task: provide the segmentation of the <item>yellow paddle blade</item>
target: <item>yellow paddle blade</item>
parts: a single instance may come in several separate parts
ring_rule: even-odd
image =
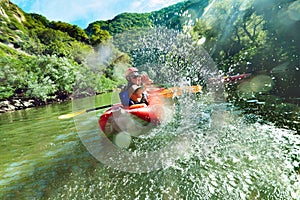
[[[159,94],[165,98],[173,98],[174,95],[172,91],[166,91],[163,93],[161,93]]]
[[[82,111],[78,111],[76,112],[63,115],[61,115],[57,118],[60,119],[68,119],[74,117],[78,115],[80,115],[84,113],[86,113],[87,110],[80,110]]]
[[[182,90],[186,92],[197,93],[202,92],[202,88],[204,87],[200,86],[185,86],[181,88],[183,89]]]
[[[159,95],[160,95],[166,98],[172,98],[174,96],[178,96],[182,94],[182,90],[181,92],[180,88],[174,87],[173,88],[165,89],[160,92],[159,91]]]
[[[174,87],[166,89],[163,90],[159,92],[159,94],[166,98],[171,98],[175,96],[179,96],[182,95],[183,92],[198,93],[202,91],[202,86],[185,86],[183,87]]]

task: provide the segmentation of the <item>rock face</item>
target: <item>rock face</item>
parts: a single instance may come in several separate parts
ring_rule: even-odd
[[[27,20],[26,19],[23,12],[21,11],[19,7],[12,3],[8,0],[0,0],[0,6],[1,4],[0,11],[0,15],[5,18],[9,21],[12,20],[9,18],[9,14],[5,11],[4,7],[9,8],[11,9],[8,9],[14,13],[11,13],[14,18],[20,23],[21,23]]]
[[[1,6],[0,8],[0,15],[4,17],[5,18],[9,19],[9,18],[5,11]]]

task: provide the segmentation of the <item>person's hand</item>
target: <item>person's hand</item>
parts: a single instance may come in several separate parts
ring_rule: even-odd
[[[153,84],[153,81],[149,78],[148,74],[142,74],[141,76],[141,80],[144,85],[149,85]]]

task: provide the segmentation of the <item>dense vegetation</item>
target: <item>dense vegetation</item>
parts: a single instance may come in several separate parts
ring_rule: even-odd
[[[218,68],[224,72],[233,74],[244,73],[252,73],[252,78],[240,84],[230,84],[226,86],[229,92],[228,100],[237,104],[249,112],[253,112],[259,114],[268,120],[284,127],[289,127],[299,132],[300,128],[299,123],[299,106],[299,99],[300,77],[299,55],[300,49],[300,40],[299,35],[300,27],[299,2],[291,0],[286,0],[266,1],[262,2],[258,1],[251,3],[247,1],[237,1],[223,0],[221,1],[215,1],[213,8],[208,11],[192,28],[192,34],[195,39],[206,41],[202,44],[209,52],[217,63]]]
[[[202,3],[189,1],[171,6],[155,12],[142,14],[132,13],[123,13],[108,21],[97,21],[90,24],[85,31],[77,26],[62,22],[50,21],[42,15],[31,13],[25,13],[19,8],[8,0],[3,0],[1,4],[2,11],[0,16],[1,20],[0,33],[0,54],[2,58],[0,60],[1,67],[0,76],[1,81],[0,90],[0,99],[27,98],[35,98],[45,102],[49,100],[60,98],[67,98],[72,94],[72,90],[75,86],[76,95],[87,95],[107,91],[115,87],[123,81],[120,77],[115,74],[116,66],[128,66],[131,62],[130,56],[125,53],[127,48],[122,48],[122,40],[127,46],[131,39],[118,38],[116,35],[130,30],[134,34],[139,36],[139,33],[159,25],[165,25],[171,28],[175,28],[182,29],[184,23],[183,13],[190,8],[198,8]],[[110,59],[104,61],[95,59],[96,56],[102,53],[103,46],[111,51]],[[115,44],[120,42],[117,50],[111,42],[114,35],[115,37]],[[85,76],[80,81],[78,77],[83,77],[82,72]],[[201,8],[202,11],[207,3],[207,1]]]
[[[226,72],[233,71],[236,73],[249,72],[255,73],[262,72],[273,77],[276,84],[273,93],[283,96],[298,96],[298,92],[300,83],[299,61],[300,43],[299,35],[300,27],[299,17],[293,16],[300,11],[295,8],[297,3],[292,0],[278,0],[274,3],[268,2],[268,6],[262,6],[260,2],[254,2],[250,7],[245,1],[238,1],[234,2],[226,0],[227,1],[217,1],[214,6],[207,15],[200,20],[193,27],[196,39],[205,38],[204,47],[209,50],[211,55],[218,64],[219,68]],[[232,6],[232,10],[227,8]]]
[[[101,29],[109,32],[113,36],[120,33],[132,31],[147,30],[151,28],[159,26],[163,26],[171,29],[175,29],[182,30],[184,26],[189,25],[193,25],[197,18],[201,17],[204,11],[204,8],[208,5],[209,1],[207,0],[201,0],[199,1],[194,0],[190,1],[184,1],[170,6],[162,9],[158,11],[154,11],[149,13],[123,13],[110,20],[104,21],[102,20],[91,23],[85,30],[89,36],[90,35],[94,34],[93,28],[95,25],[99,25]]]
[[[115,17],[114,19],[105,21],[97,21],[92,23],[87,27],[86,32],[90,35],[94,34],[95,32],[93,27],[98,25],[101,29],[102,30],[108,31],[111,35],[113,35],[124,32],[124,31],[140,29],[148,28],[153,27],[153,23],[149,18],[149,14],[145,14],[141,13],[142,14],[134,13],[124,13]]]
[[[73,92],[77,95],[89,95],[95,93],[99,93],[111,90],[122,82],[111,73],[116,65],[121,62],[125,65],[129,63],[129,57],[109,44],[110,34],[106,31],[95,28],[93,35],[88,36],[85,31],[77,26],[62,22],[51,22],[41,15],[25,13],[9,1],[1,1],[1,7],[4,11],[0,16],[1,20],[0,33],[0,64],[1,68],[0,73],[0,99],[36,99],[42,102],[57,99],[68,99]],[[112,58],[106,63],[103,62],[95,63],[89,61],[99,53],[98,45],[106,45],[112,52]],[[95,65],[100,69],[95,73]],[[73,91],[75,85],[77,91]],[[85,76],[82,76],[83,72]]]

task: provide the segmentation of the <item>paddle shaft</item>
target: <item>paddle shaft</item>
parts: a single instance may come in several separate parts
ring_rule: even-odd
[[[82,114],[93,111],[102,109],[107,108],[113,106],[112,104],[108,105],[107,105],[94,108],[83,110],[67,114],[61,115],[57,118],[62,119],[68,119]]]
[[[109,104],[111,105],[106,105],[99,107],[88,109],[87,108],[86,112],[89,112],[102,109],[107,108],[113,106],[113,104]]]

